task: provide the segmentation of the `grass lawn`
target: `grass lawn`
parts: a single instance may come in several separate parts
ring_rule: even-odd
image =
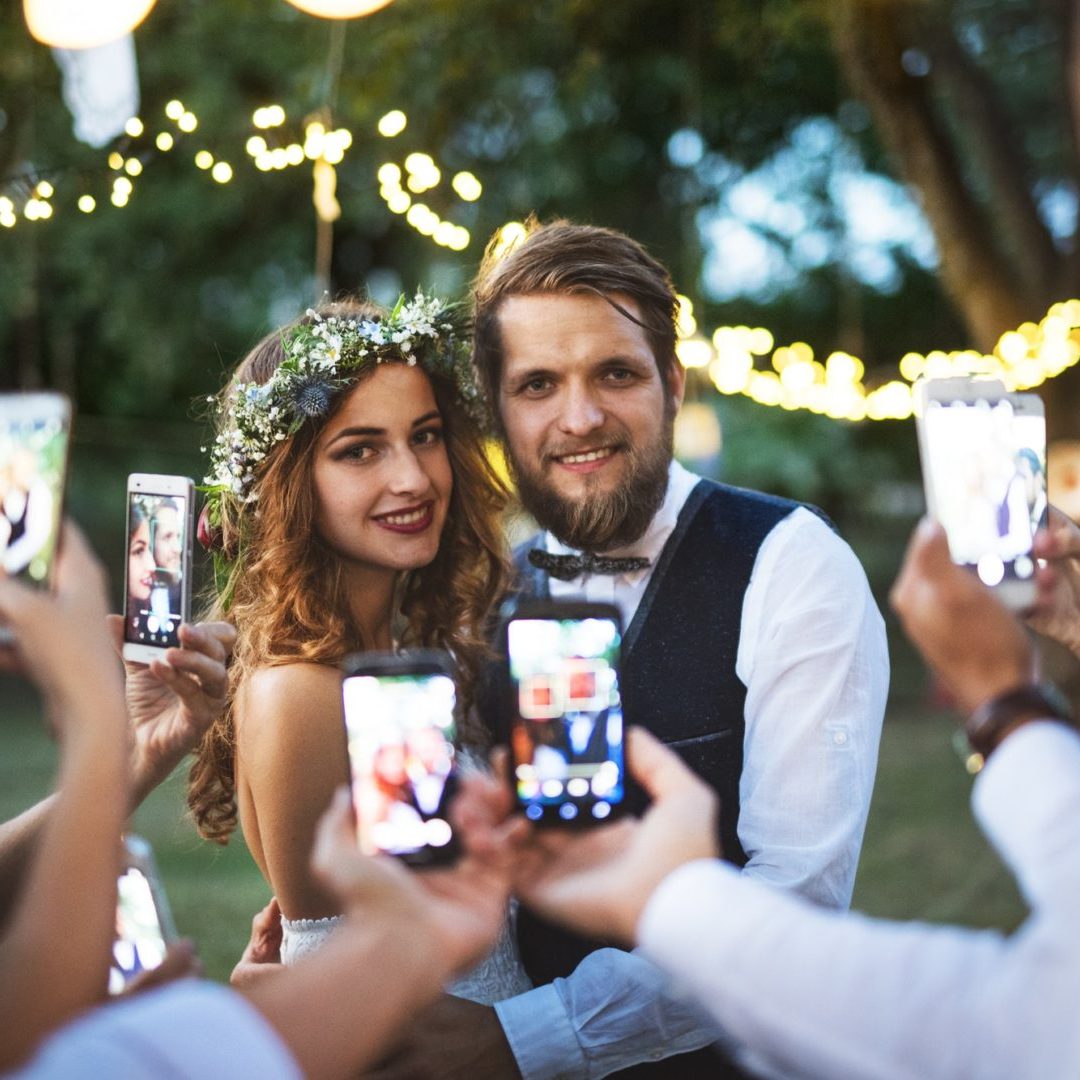
[[[953,727],[946,716],[928,711],[906,694],[890,707],[884,732],[878,777],[856,887],[854,907],[875,915],[1012,928],[1023,916],[1024,908],[1009,877],[978,832],[967,806],[971,782],[951,744]],[[208,975],[224,980],[247,939],[250,916],[266,901],[268,890],[239,837],[223,849],[201,841],[183,815],[184,771],[180,770],[138,812],[133,826],[153,844],[179,930],[197,940]],[[5,820],[49,791],[55,760],[54,748],[41,728],[36,699],[16,683],[0,680],[0,814]]]

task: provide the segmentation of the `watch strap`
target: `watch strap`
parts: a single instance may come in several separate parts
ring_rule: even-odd
[[[991,698],[972,713],[965,725],[965,731],[971,748],[984,759],[988,758],[1011,730],[1023,723],[1037,719],[1053,719],[1072,724],[1072,714],[1068,703],[1058,689],[1049,683],[1023,685]]]

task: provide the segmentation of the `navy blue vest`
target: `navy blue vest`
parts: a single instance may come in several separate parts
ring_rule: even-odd
[[[685,762],[712,785],[721,798],[719,833],[725,859],[741,866],[747,861],[737,836],[746,690],[735,671],[744,596],[760,545],[774,526],[800,504],[702,479],[692,490],[657,561],[636,613],[624,634],[621,679],[622,697],[626,722],[646,727],[679,753]],[[519,912],[518,939],[525,968],[537,986],[568,975],[588,953],[611,942],[585,940],[546,922],[523,907]],[[715,1054],[707,1051],[677,1057],[617,1074],[621,1076],[692,1079],[700,1074],[714,1080],[726,1072]],[[518,575],[512,595],[548,597],[547,576],[526,561],[534,540],[514,552]],[[504,738],[504,720],[489,711],[494,699],[481,692],[478,702],[481,714],[498,739]],[[639,808],[644,800],[639,790],[628,796]]]

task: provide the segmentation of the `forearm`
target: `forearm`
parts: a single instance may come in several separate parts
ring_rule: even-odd
[[[391,1040],[418,1009],[436,999],[451,972],[439,958],[439,951],[416,926],[390,927],[385,922],[376,929],[348,924],[326,947],[275,977],[239,989],[273,1026],[292,1051],[305,1075],[318,1078],[355,1075],[387,1050]]]
[[[23,886],[31,860],[56,801],[56,794],[47,797],[15,818],[0,825],[0,937],[8,924]]]
[[[733,1037],[783,1072],[822,1077],[933,1078],[959,1075],[1002,1076],[1061,1075],[1060,1064],[1074,1059],[1078,1041],[1072,1013],[1078,981],[1075,930],[1050,935],[1035,921],[1011,941],[991,932],[879,922],[825,911],[745,879],[719,863],[698,862],[677,870],[655,891],[638,925],[644,953],[685,983]],[[1059,1067],[1047,1070],[1036,1065],[1057,1060]]]
[[[128,807],[128,751],[123,703],[117,694],[104,693],[79,708],[80,717],[67,725],[68,743],[64,748],[57,795],[38,821],[36,851],[25,878],[21,898],[0,948],[0,999],[5,1002],[5,1033],[0,1053],[0,1067],[10,1065],[27,1054],[41,1037],[102,997],[105,988],[110,948],[115,929],[116,885],[120,837]]]

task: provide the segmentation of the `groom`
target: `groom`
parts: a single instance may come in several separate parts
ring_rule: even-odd
[[[475,360],[522,502],[544,531],[518,551],[516,592],[615,602],[624,618],[623,695],[627,720],[650,727],[722,795],[721,835],[725,857],[750,875],[837,909],[849,905],[872,786],[889,673],[882,621],[855,556],[818,515],[795,503],[702,480],[672,460],[673,427],[686,376],[675,355],[677,298],[668,272],[630,237],[605,229],[558,222],[534,229],[511,253],[486,258],[475,287]],[[489,1008],[450,998],[414,1026],[411,1041],[388,1075],[594,1077],[637,1066],[628,1076],[723,1076],[714,1043],[721,1034],[668,989],[656,970],[636,956],[575,939],[522,910],[518,944],[537,989]],[[598,553],[614,558],[616,573],[601,573],[587,558]]]

